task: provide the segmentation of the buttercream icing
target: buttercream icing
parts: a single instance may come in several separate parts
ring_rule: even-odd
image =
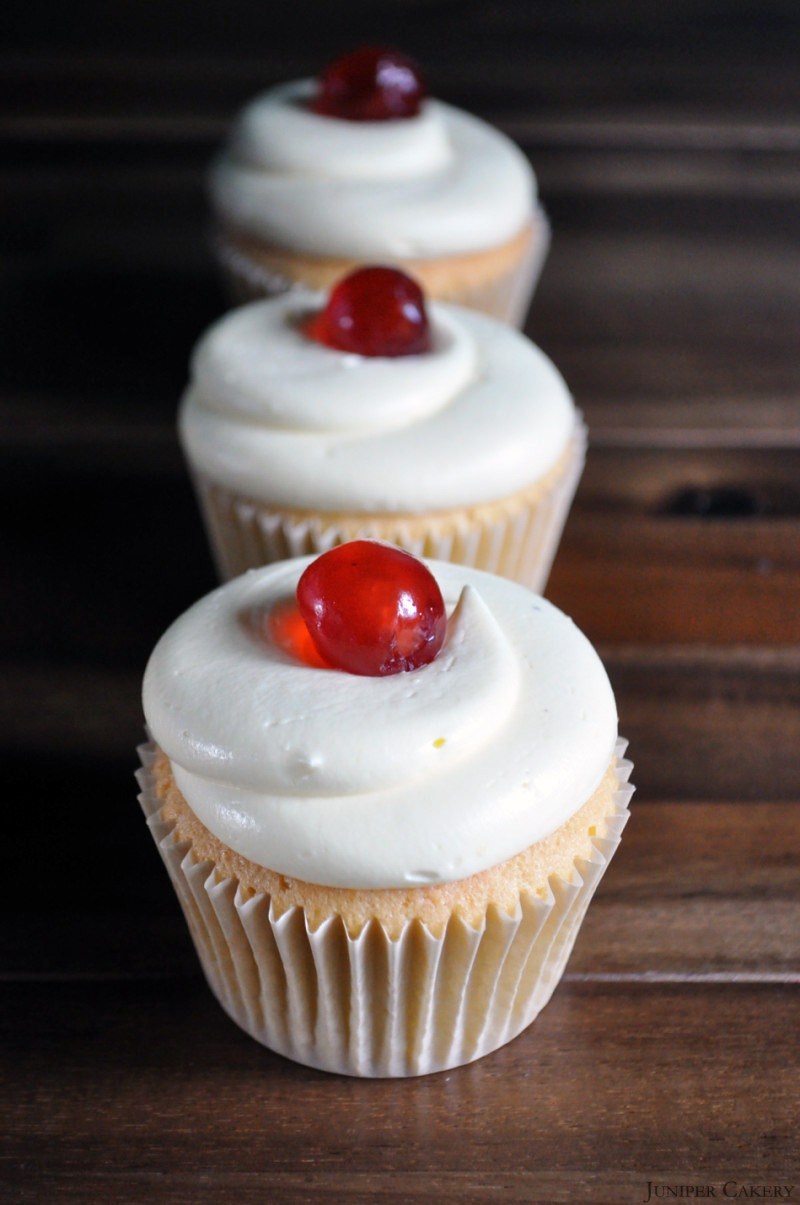
[[[473,311],[431,303],[432,351],[394,359],[354,355],[317,344],[301,332],[302,317],[325,304],[323,295],[299,288],[287,294],[231,311],[208,331],[194,351],[189,385],[180,412],[180,434],[190,462],[214,481],[246,497],[286,508],[353,512],[416,513],[495,501],[531,485],[555,466],[574,430],[577,414],[564,381],[549,359],[519,332]]]
[[[211,200],[221,221],[268,244],[301,253],[368,260],[431,258],[483,250],[502,245],[521,233],[535,211],[537,182],[527,159],[514,143],[487,123],[442,102],[426,100],[417,116],[381,122],[355,122],[315,114],[306,104],[316,85],[309,79],[278,86],[247,105],[235,124],[231,141],[211,171]]]
[[[507,859],[560,827],[594,793],[612,757],[617,731],[614,697],[600,659],[574,624],[553,606],[515,583],[457,565],[427,562],[441,588],[450,616],[445,644],[434,662],[411,672],[373,679],[299,663],[271,637],[268,616],[274,607],[292,596],[301,573],[313,558],[302,558],[251,571],[202,599],[166,631],[149,661],[144,682],[144,710],[151,733],[170,759],[176,783],[197,816],[215,836],[252,861],[289,876],[334,887],[396,887],[460,879]]]

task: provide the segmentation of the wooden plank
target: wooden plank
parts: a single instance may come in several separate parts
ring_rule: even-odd
[[[678,979],[699,976],[721,981],[765,977],[800,983],[800,807],[795,803],[708,804],[676,803],[637,805],[636,800],[620,847],[587,914],[567,972],[573,977]],[[634,782],[639,778],[639,765],[635,761]]]
[[[637,781],[643,798],[771,800],[794,798],[800,777],[800,673],[797,649],[699,648],[669,646],[644,648],[601,648],[617,697],[621,728],[630,739],[637,766]]]
[[[8,1037],[4,1168],[8,1185],[32,1199],[83,1200],[268,1200],[459,1200],[646,1201],[648,1182],[679,1184],[741,1182],[792,1184],[798,1162],[798,1067],[796,990],[778,986],[646,985],[562,984],[538,1020],[512,1044],[468,1068],[416,1081],[357,1081],[310,1071],[262,1050],[234,1027],[199,983],[164,984],[16,986],[3,993],[4,1031]],[[667,1085],[680,1075],[680,1109]]]
[[[797,40],[797,15],[774,3],[761,6],[757,19],[726,10],[724,23],[717,13],[674,5],[675,24],[634,4],[628,10],[587,20],[571,10],[567,22],[551,21],[557,7],[531,9],[523,4],[464,7],[455,22],[448,0],[387,6],[380,23],[381,34],[421,60],[435,94],[477,108],[520,105],[539,114],[628,112],[681,115],[691,111],[752,119],[762,113],[797,118],[798,90],[794,56]],[[250,6],[229,7],[223,16],[183,9],[173,0],[144,24],[125,9],[110,19],[102,5],[93,5],[77,20],[60,23],[54,10],[48,13],[46,45],[37,29],[34,38],[20,15],[1,62],[8,103],[52,111],[56,97],[67,110],[140,108],[154,94],[162,105],[189,111],[232,106],[272,82],[316,72],[335,52],[361,42],[374,21],[373,12],[302,3],[282,13],[278,22]]]
[[[0,707],[7,798],[2,997],[4,1199],[71,1201],[596,1201],[645,1202],[649,1187],[701,1186],[723,1199],[725,1183],[789,1189],[800,1167],[797,1014],[800,830],[800,399],[797,382],[800,90],[797,11],[793,0],[728,4],[681,0],[654,13],[631,0],[533,8],[519,0],[454,8],[449,0],[404,0],[384,7],[381,36],[405,44],[427,64],[435,93],[484,115],[518,139],[534,163],[556,236],[528,328],[561,367],[589,422],[593,447],[555,568],[551,593],[602,646],[641,787],[621,848],[586,918],[565,981],[535,1026],[493,1059],[431,1080],[388,1084],[338,1080],[290,1065],[255,1046],[230,1024],[203,984],[172,892],[134,802],[133,746],[141,735],[140,676],[149,649],[166,624],[214,580],[173,432],[191,342],[222,306],[205,243],[204,167],[236,107],[269,82],[312,70],[375,21],[365,0],[335,10],[304,0],[279,13],[232,0],[223,13],[172,0],[149,13],[90,0],[79,9],[22,9],[0,61],[4,165],[0,172],[3,367],[0,371],[0,502],[10,514],[0,655],[8,688]]]
[[[594,643],[690,643],[719,646],[742,643],[766,646],[792,645],[800,639],[800,615],[796,604],[800,593],[800,522],[796,520],[759,520],[645,519],[601,512],[593,516],[580,511],[569,520],[545,594],[576,621]]]
[[[579,506],[597,480],[611,483],[615,498],[629,497],[625,491],[648,484],[648,504],[666,501],[664,494],[656,500],[652,487],[664,482],[674,490],[691,485],[728,485],[736,478],[748,489],[759,470],[756,486],[771,512],[786,510],[785,494],[797,492],[797,452],[800,448],[800,401],[792,395],[781,398],[760,397],[605,400],[597,397],[582,397],[581,408],[589,427],[591,451],[577,501]],[[180,383],[169,397],[166,382],[160,381],[156,397],[105,388],[92,399],[90,385],[78,406],[68,394],[46,389],[0,389],[0,456],[69,452],[77,471],[89,465],[135,464],[140,454],[151,464],[155,457],[160,471],[178,467],[175,420]],[[616,479],[603,467],[619,452],[636,451],[637,457],[613,465],[626,469],[625,479]],[[213,287],[208,287],[207,320],[216,317]],[[736,459],[718,455],[722,451],[743,452]],[[199,321],[189,335],[190,344],[200,329]],[[181,369],[175,356],[175,374]],[[648,474],[638,471],[647,464]]]
[[[553,188],[579,184],[607,193],[633,183],[635,192],[649,192],[656,180],[666,195],[702,189],[717,196],[738,188],[739,195],[765,195],[771,182],[779,193],[795,194],[800,179],[794,157],[800,147],[800,125],[796,121],[750,120],[748,115],[710,120],[705,116],[640,118],[618,114],[556,117],[496,107],[480,114],[536,158],[535,166]],[[62,97],[56,110],[40,112],[26,108],[0,116],[0,138],[7,143],[10,165],[20,152],[31,159],[38,149],[68,148],[76,156],[105,144],[112,152],[112,163],[125,158],[125,147],[136,148],[142,161],[149,161],[160,146],[178,148],[184,158],[209,154],[228,132],[233,113],[205,110],[209,95],[196,96],[186,96],[187,112],[170,111],[175,98],[174,80],[168,95],[160,96],[156,78],[148,101],[154,111],[145,113],[99,104],[96,111],[65,111]],[[96,65],[98,77],[108,68],[105,63]],[[87,82],[100,88],[100,78]],[[264,85],[254,80],[254,91]],[[102,171],[109,163],[95,165]]]
[[[767,449],[800,445],[800,405],[796,369],[796,332],[800,324],[800,288],[788,249],[795,236],[774,237],[776,215],[762,209],[745,231],[732,206],[725,215],[714,209],[720,225],[712,239],[691,207],[680,205],[672,211],[669,236],[652,228],[664,215],[626,211],[627,231],[594,201],[579,219],[553,212],[556,235],[527,328],[559,366],[590,424],[593,441],[641,447],[651,439],[671,448],[760,444]],[[101,186],[93,175],[73,174],[69,195],[59,186],[64,204],[55,220],[49,184],[36,197],[27,185],[9,201],[4,239],[16,266],[4,285],[15,302],[4,310],[3,335],[6,350],[0,386],[10,439],[20,410],[34,427],[41,396],[42,416],[61,405],[64,423],[81,421],[90,402],[127,421],[144,406],[170,419],[186,377],[189,349],[206,324],[221,312],[225,302],[214,278],[200,174],[179,193],[127,189],[125,173]],[[50,230],[54,249],[45,268],[40,262],[42,229]],[[33,320],[40,335],[33,345],[29,333]]]
[[[593,446],[553,569],[549,595],[583,625],[594,641],[685,641],[790,643],[797,639],[797,609],[793,604],[800,571],[800,449],[700,448],[696,449]],[[8,595],[7,625],[0,639],[0,650],[27,628],[43,621],[38,549],[47,538],[52,557],[61,557],[62,582],[89,610],[94,602],[91,579],[78,569],[85,540],[107,541],[112,516],[107,500],[123,496],[136,522],[128,521],[130,558],[158,555],[163,560],[162,587],[193,565],[192,580],[209,583],[205,543],[174,429],[175,403],[144,397],[138,411],[132,399],[102,397],[58,403],[44,395],[27,412],[22,395],[0,410],[2,480],[0,500],[17,509],[17,522],[9,536],[16,560],[14,593]],[[94,366],[100,382],[114,375],[112,356]],[[119,569],[127,582],[137,570],[124,565],[121,552]],[[117,348],[117,361],[130,368],[122,348]],[[47,638],[71,633],[58,627]],[[611,577],[618,586],[612,595],[607,586]]]
[[[569,980],[620,981],[800,982],[800,803],[774,804],[636,803],[621,844],[589,909],[566,973]],[[74,868],[66,857],[70,839],[68,826],[58,829],[58,854],[43,853],[39,868],[47,880],[46,899],[59,902],[58,910],[33,916],[14,910],[14,871],[0,950],[1,980],[51,982],[182,978],[198,974],[195,955],[165,874],[136,809],[133,782],[120,780],[120,788],[109,796],[103,826],[81,825],[77,838],[83,862],[95,865],[96,896],[74,881]],[[124,846],[132,871],[121,899],[118,891],[111,909],[107,897],[113,889],[100,868]],[[19,823],[18,848],[25,849],[36,838]],[[117,817],[110,813],[111,797],[116,797]]]
[[[800,780],[800,654],[796,648],[713,648],[667,645],[660,648],[616,645],[599,648],[616,693],[621,729],[630,739],[641,799],[776,801],[797,799]],[[68,663],[44,665],[6,663],[3,668],[7,688],[0,705],[0,723],[5,751],[37,757],[65,756],[122,759],[126,765],[141,734],[140,685],[144,659],[133,669],[100,668],[86,661],[73,668]]]
[[[771,452],[800,448],[800,400],[794,391],[788,390],[783,396],[770,396],[754,391],[753,396],[732,394],[716,398],[697,395],[659,399],[604,399],[591,396],[583,400],[583,412],[589,427],[592,447],[668,448],[682,455],[686,450],[730,448],[767,449]]]
[[[617,442],[614,431],[591,425],[589,453],[572,510],[572,517],[651,518],[666,526],[680,518],[686,527],[697,517],[716,524],[726,520],[730,530],[751,519],[779,530],[779,522],[800,516],[800,446],[793,446],[776,424],[771,436],[775,446],[747,446],[745,432],[738,443],[725,430],[714,444],[702,434],[695,445],[690,428],[683,431],[685,446],[675,449],[675,431],[647,430],[640,414],[630,439]],[[70,475],[77,487],[89,489],[96,474],[108,478],[123,471],[136,491],[147,492],[146,477],[154,472],[180,480],[186,476],[178,445],[176,418],[179,398],[185,384],[179,364],[148,365],[142,369],[143,385],[151,384],[150,393],[110,392],[113,363],[98,357],[96,395],[75,396],[71,380],[61,395],[43,389],[0,392],[0,453],[19,490],[44,461],[57,462],[59,479]],[[116,347],[118,359],[133,357],[132,349]],[[705,420],[712,424],[716,410],[710,405]],[[171,392],[166,373],[176,374]]]
[[[681,448],[679,452],[668,442],[662,446],[656,433],[648,446],[619,447],[595,442],[592,427],[588,457],[572,512],[586,519],[601,514],[615,521],[621,517],[658,519],[658,523],[666,526],[682,517],[688,531],[693,517],[706,517],[711,524],[726,522],[731,532],[750,519],[779,530],[781,520],[800,516],[800,451],[785,445],[767,448],[727,445],[724,432],[720,445]],[[734,490],[740,499],[732,498],[726,513],[724,492]],[[709,495],[705,501],[688,497],[693,490]]]
[[[557,234],[526,329],[559,365],[579,404],[634,402],[633,410],[650,402],[692,401],[696,397],[717,401],[724,417],[724,402],[750,399],[754,405],[748,425],[759,427],[758,400],[787,401],[786,425],[796,430],[798,419],[797,383],[789,368],[800,314],[800,292],[786,270],[789,239],[767,246],[756,237],[707,239],[683,216],[670,235],[657,235],[636,224],[628,234],[606,231],[601,222],[594,232],[563,229],[553,214]],[[742,281],[748,280],[748,306],[742,306]],[[749,281],[762,282],[751,291]]]
[[[66,664],[80,654],[96,664],[105,661],[117,666],[142,664],[164,626],[216,583],[200,518],[176,449],[153,456],[141,444],[142,463],[132,477],[125,470],[126,447],[116,442],[106,456],[104,443],[97,443],[74,475],[42,456],[22,484],[9,466],[0,497],[20,504],[17,526],[7,544],[15,571],[0,590],[6,617],[0,637],[0,659],[16,658],[26,646]],[[615,646],[652,642],[667,646],[745,644],[780,650],[799,641],[800,623],[796,602],[800,589],[800,521],[796,518],[699,518],[626,513],[624,491],[617,510],[610,502],[593,510],[589,495],[570,516],[546,592],[548,597],[575,620],[594,643],[606,645],[613,659]],[[42,543],[49,548],[51,574],[58,574],[61,608],[69,607],[70,624],[53,623],[52,598],[43,586]],[[105,550],[106,568],[105,603],[98,613],[95,579],[85,560],[87,546]],[[135,519],[126,518],[124,545],[115,538],[115,510],[107,500],[123,493]],[[145,564],[159,564],[159,591],[147,593]],[[689,502],[718,497],[725,503],[726,494],[688,493]],[[62,457],[74,454],[68,445],[62,445]]]

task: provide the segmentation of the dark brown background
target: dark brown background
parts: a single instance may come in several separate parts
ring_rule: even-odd
[[[0,200],[0,504],[6,517],[2,585],[3,918],[4,1160],[8,1199],[21,1201],[380,1200],[644,1201],[648,1183],[797,1183],[800,794],[800,158],[800,13],[795,2],[455,3],[147,3],[90,2],[13,4],[3,10]],[[374,39],[397,43],[424,62],[435,94],[487,117],[518,139],[534,163],[556,236],[527,328],[560,365],[589,421],[593,448],[548,591],[599,645],[614,683],[640,786],[624,844],[592,907],[562,987],[536,1024],[508,1048],[470,1068],[420,1081],[372,1084],[318,1075],[263,1051],[231,1026],[202,984],[181,918],[134,801],[133,749],[142,734],[138,689],[146,656],[162,629],[214,579],[174,436],[174,414],[192,341],[223,306],[206,243],[203,168],[238,105],[270,82],[313,72],[337,51]]]

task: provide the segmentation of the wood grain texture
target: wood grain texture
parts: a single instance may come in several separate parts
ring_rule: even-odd
[[[800,903],[796,887],[800,871],[800,808],[795,800],[787,803],[640,803],[636,800],[623,840],[589,909],[568,967],[567,979],[639,981],[800,982]],[[94,809],[72,823],[74,856],[67,864],[63,859],[64,844],[39,852],[39,863],[47,884],[39,896],[42,904],[72,895],[72,910],[31,915],[17,903],[25,890],[25,867],[6,875],[6,924],[0,939],[0,964],[4,981],[64,982],[186,978],[200,974],[178,907],[136,807],[132,781],[126,811],[114,816],[110,794],[102,826],[92,820]],[[127,849],[125,892],[113,883],[119,876],[119,854],[112,856],[112,849]],[[87,877],[80,899],[72,881],[76,875]],[[36,841],[34,835],[17,843],[21,849]]]
[[[800,614],[796,605],[800,589],[800,543],[797,520],[776,521],[712,522],[685,520],[648,520],[602,513],[571,518],[545,593],[574,619],[594,642],[669,643],[791,645],[800,641]]]
[[[602,650],[616,695],[622,730],[630,737],[640,769],[637,777],[642,799],[715,799],[776,800],[796,798],[800,772],[800,682],[796,653],[780,648],[761,654],[742,649],[736,657],[720,651],[666,646],[660,650],[635,647]],[[49,666],[17,668],[9,663],[4,669],[8,690],[1,712],[4,747],[33,756],[98,756],[128,761],[141,733],[140,669],[125,672],[88,667],[55,670]]]
[[[574,617],[592,640],[608,645],[636,643],[783,646],[798,642],[800,623],[796,602],[800,589],[800,451],[697,450],[677,456],[669,449],[591,449],[586,471],[554,565],[547,596]],[[91,663],[141,668],[160,633],[192,600],[213,587],[215,581],[191,488],[176,445],[171,416],[168,423],[122,426],[110,418],[49,436],[40,430],[24,451],[9,438],[0,486],[0,503],[16,518],[6,537],[16,570],[0,586],[6,619],[0,635],[0,657],[15,660],[24,646],[70,664],[79,656]],[[50,595],[41,589],[42,548],[60,582],[62,623],[53,624]],[[91,548],[102,557],[105,605],[97,608],[97,570],[86,555]],[[734,504],[758,513],[725,517],[726,498],[732,494]],[[147,575],[158,564],[158,590],[152,590]],[[711,507],[709,515],[679,513],[684,508]]]
[[[723,21],[712,3],[677,4],[657,11],[640,0],[566,7],[550,3],[527,5],[515,0],[487,5],[468,0],[454,9],[451,0],[405,0],[376,8],[366,0],[354,0],[346,8],[305,0],[281,10],[259,9],[240,2],[199,12],[186,0],[170,0],[144,21],[135,5],[88,3],[70,17],[40,0],[18,11],[5,39],[8,98],[29,108],[51,104],[53,91],[73,109],[137,106],[185,104],[185,89],[194,107],[204,109],[235,103],[271,81],[316,71],[332,54],[367,39],[399,44],[423,61],[434,88],[477,106],[498,95],[530,112],[606,111],[624,105],[642,114],[669,111],[789,115],[798,111],[798,89],[793,57],[798,43],[796,14],[787,0],[766,0],[757,10],[738,0],[726,5]],[[30,89],[31,69],[50,68],[51,88]]]
[[[642,202],[618,192],[605,203],[595,196],[578,205],[551,195],[549,206],[556,234],[527,329],[557,363],[589,421],[593,440],[647,445],[648,431],[672,449],[700,446],[797,446],[800,416],[796,370],[796,333],[800,323],[800,289],[785,247],[800,239],[796,200],[777,210],[772,202],[716,202],[711,208],[688,200]],[[202,179],[204,159],[187,175],[163,168],[140,180],[141,169],[102,169],[94,152],[58,173],[21,164],[16,181],[2,180],[0,252],[0,295],[7,299],[0,321],[8,352],[0,369],[0,404],[13,442],[17,414],[23,412],[22,432],[45,427],[55,406],[68,429],[94,418],[115,416],[123,428],[156,416],[169,423],[186,379],[189,348],[225,304],[214,280]],[[578,176],[586,167],[580,155],[573,165]]]
[[[740,649],[669,646],[602,646],[601,650],[616,696],[621,729],[630,738],[641,800],[796,800],[800,781],[800,678],[797,649]],[[141,738],[141,667],[123,671],[86,664],[78,668],[5,664],[4,671],[8,689],[0,705],[2,744],[7,751],[36,758],[110,759],[119,766],[131,765],[132,751]],[[151,604],[147,622],[158,628],[157,607]]]
[[[664,1185],[778,1184],[800,1193],[798,1020],[800,811],[800,399],[798,376],[800,198],[800,21],[795,0],[647,3],[629,0],[572,4],[435,0],[202,6],[179,0],[143,7],[123,0],[66,7],[35,0],[0,15],[0,508],[8,517],[0,585],[0,730],[5,792],[1,1013],[0,1198],[16,1202],[309,1202],[396,1201],[645,1202],[649,1180]],[[559,365],[589,423],[592,448],[548,591],[596,641],[609,669],[640,787],[621,847],[587,915],[564,981],[537,1023],[510,1046],[475,1066],[422,1081],[374,1084],[318,1075],[260,1050],[226,1019],[203,983],[181,915],[134,800],[133,747],[141,737],[140,678],[148,652],[167,624],[215,581],[173,430],[191,344],[225,305],[210,258],[204,172],[236,109],[272,81],[313,72],[335,52],[366,40],[397,42],[424,62],[434,93],[489,119],[519,141],[535,168],[555,235],[527,329]]]
[[[796,1023],[796,992],[783,986],[714,986],[563,984],[536,1023],[511,1045],[472,1066],[418,1081],[354,1081],[302,1069],[258,1047],[234,1027],[198,983],[167,984],[16,986],[5,993],[3,1025],[15,1040],[6,1065],[13,1088],[5,1098],[5,1173],[16,1199],[86,1200],[183,1200],[314,1200],[437,1199],[598,1200],[642,1202],[648,1181],[786,1180],[797,1166],[798,1049],[790,1038]]]

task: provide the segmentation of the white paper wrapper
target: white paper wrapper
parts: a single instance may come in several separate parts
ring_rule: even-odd
[[[401,547],[415,555],[466,565],[518,581],[539,594],[544,589],[585,460],[587,430],[579,418],[561,471],[545,489],[529,498],[523,492],[503,502],[462,511],[440,512],[425,516],[358,515],[336,516],[309,514],[301,517],[237,495],[195,470],[193,480],[218,572],[225,581],[249,569],[297,556],[318,555],[332,547],[354,539],[378,539]]]
[[[539,206],[533,220],[533,236],[525,257],[515,266],[514,270],[496,278],[493,282],[463,290],[447,300],[481,312],[520,329],[524,328],[529,308],[550,246],[551,234],[550,226],[544,210]]]
[[[141,804],[182,906],[209,985],[230,1017],[253,1038],[276,1052],[311,1067],[347,1075],[371,1077],[417,1076],[466,1064],[504,1045],[530,1024],[549,999],[562,974],[586,908],[618,844],[633,790],[627,781],[633,764],[623,759],[627,742],[620,740],[616,749],[618,786],[605,837],[594,838],[591,858],[577,861],[569,881],[553,875],[547,900],[523,897],[514,916],[490,907],[483,925],[477,928],[453,917],[439,938],[414,920],[394,940],[374,921],[353,939],[336,917],[311,930],[302,909],[294,908],[277,917],[266,895],[243,899],[236,880],[218,880],[210,864],[194,862],[188,844],[179,843],[161,818],[150,772],[155,754],[152,744],[141,747]]]
[[[471,308],[514,326],[522,328],[550,245],[550,226],[544,210],[539,206],[533,218],[533,236],[526,253],[511,270],[496,276],[493,280],[449,292],[442,300]],[[214,252],[222,271],[224,283],[233,305],[283,293],[302,282],[301,278],[293,279],[257,261],[221,233],[213,240]],[[436,300],[437,294],[435,289],[430,295]]]

